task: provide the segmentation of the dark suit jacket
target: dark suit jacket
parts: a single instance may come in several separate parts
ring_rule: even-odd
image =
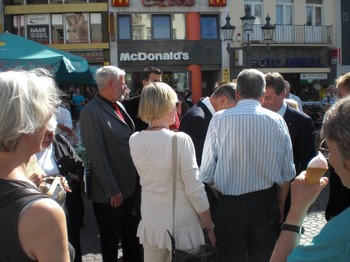
[[[287,105],[287,109],[284,115],[284,119],[288,127],[291,138],[293,149],[293,154],[296,171],[297,176],[302,171],[306,169],[308,163],[317,153],[315,142],[314,133],[314,128],[313,123],[311,117],[300,111],[294,109]]]
[[[198,166],[202,165],[201,164],[202,153],[205,139],[209,123],[212,117],[212,114],[202,101],[199,101],[198,103],[189,109],[183,117],[181,121],[179,130],[185,132],[191,137],[195,147],[196,155]]]
[[[140,131],[145,130],[148,126],[148,124],[142,121],[137,115],[138,115],[138,111],[140,100],[140,96],[134,96],[136,97],[131,97],[133,98],[126,99],[122,102],[126,109],[126,110],[132,119],[135,125],[135,129],[136,131]]]
[[[83,220],[84,214],[84,207],[83,200],[81,194],[80,184],[83,179],[84,167],[84,163],[76,153],[74,149],[66,138],[59,134],[56,134],[53,141],[54,151],[54,158],[60,173],[60,175],[64,176],[67,180],[72,191],[72,192],[66,194],[66,200],[63,206],[66,212],[67,226],[69,231],[73,229],[77,229],[82,228],[84,224]],[[69,173],[79,176],[80,181],[73,180],[69,175]]]
[[[109,203],[111,197],[119,193],[123,194],[124,199],[134,194],[135,189],[137,173],[130,154],[129,143],[129,138],[134,131],[134,123],[123,107],[119,102],[120,109],[125,119],[126,123],[117,115],[112,107],[105,100],[97,96],[86,105],[81,113],[80,120],[80,127],[82,137],[91,166],[90,174],[87,180],[88,197],[93,201],[100,203]]]

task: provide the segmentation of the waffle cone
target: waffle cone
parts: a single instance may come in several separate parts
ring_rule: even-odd
[[[306,170],[306,172],[305,177],[307,181],[311,184],[315,184],[315,183],[319,182],[320,178],[326,173],[328,169],[324,168],[310,168],[309,166]]]

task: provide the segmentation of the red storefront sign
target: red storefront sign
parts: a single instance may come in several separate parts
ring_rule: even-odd
[[[209,6],[226,6],[226,0],[209,0]]]
[[[129,0],[112,0],[112,6],[115,7],[128,7],[129,5]]]

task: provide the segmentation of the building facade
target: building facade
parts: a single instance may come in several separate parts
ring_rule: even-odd
[[[244,68],[250,67],[255,68],[264,72],[271,72],[276,71],[281,73],[291,84],[292,92],[297,94],[305,101],[310,101],[319,100],[319,90],[334,82],[336,75],[336,67],[331,64],[331,53],[335,46],[336,32],[336,17],[335,0],[262,0],[244,0],[242,1],[234,1],[230,7],[230,13],[232,17],[233,24],[237,27],[234,38],[236,46],[245,46],[247,41],[245,33],[240,26],[242,23],[239,18],[243,16],[242,10],[248,6],[251,8],[251,14],[256,17],[250,39],[252,50],[249,56],[246,51],[237,50],[231,54],[230,62],[233,79]],[[271,18],[271,23],[276,26],[274,37],[269,46],[269,51],[263,40],[261,26],[265,24],[265,17],[269,15]]]

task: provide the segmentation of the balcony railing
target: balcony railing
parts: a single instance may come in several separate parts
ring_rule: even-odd
[[[276,23],[276,28],[272,44],[309,44],[332,45],[333,41],[332,34],[333,36],[333,26],[317,26],[295,25],[277,25]],[[251,42],[252,44],[256,44],[263,43],[263,38],[262,34],[261,25],[257,24],[253,26],[253,31],[250,36]],[[243,33],[242,42],[244,45],[247,39],[245,33]]]

